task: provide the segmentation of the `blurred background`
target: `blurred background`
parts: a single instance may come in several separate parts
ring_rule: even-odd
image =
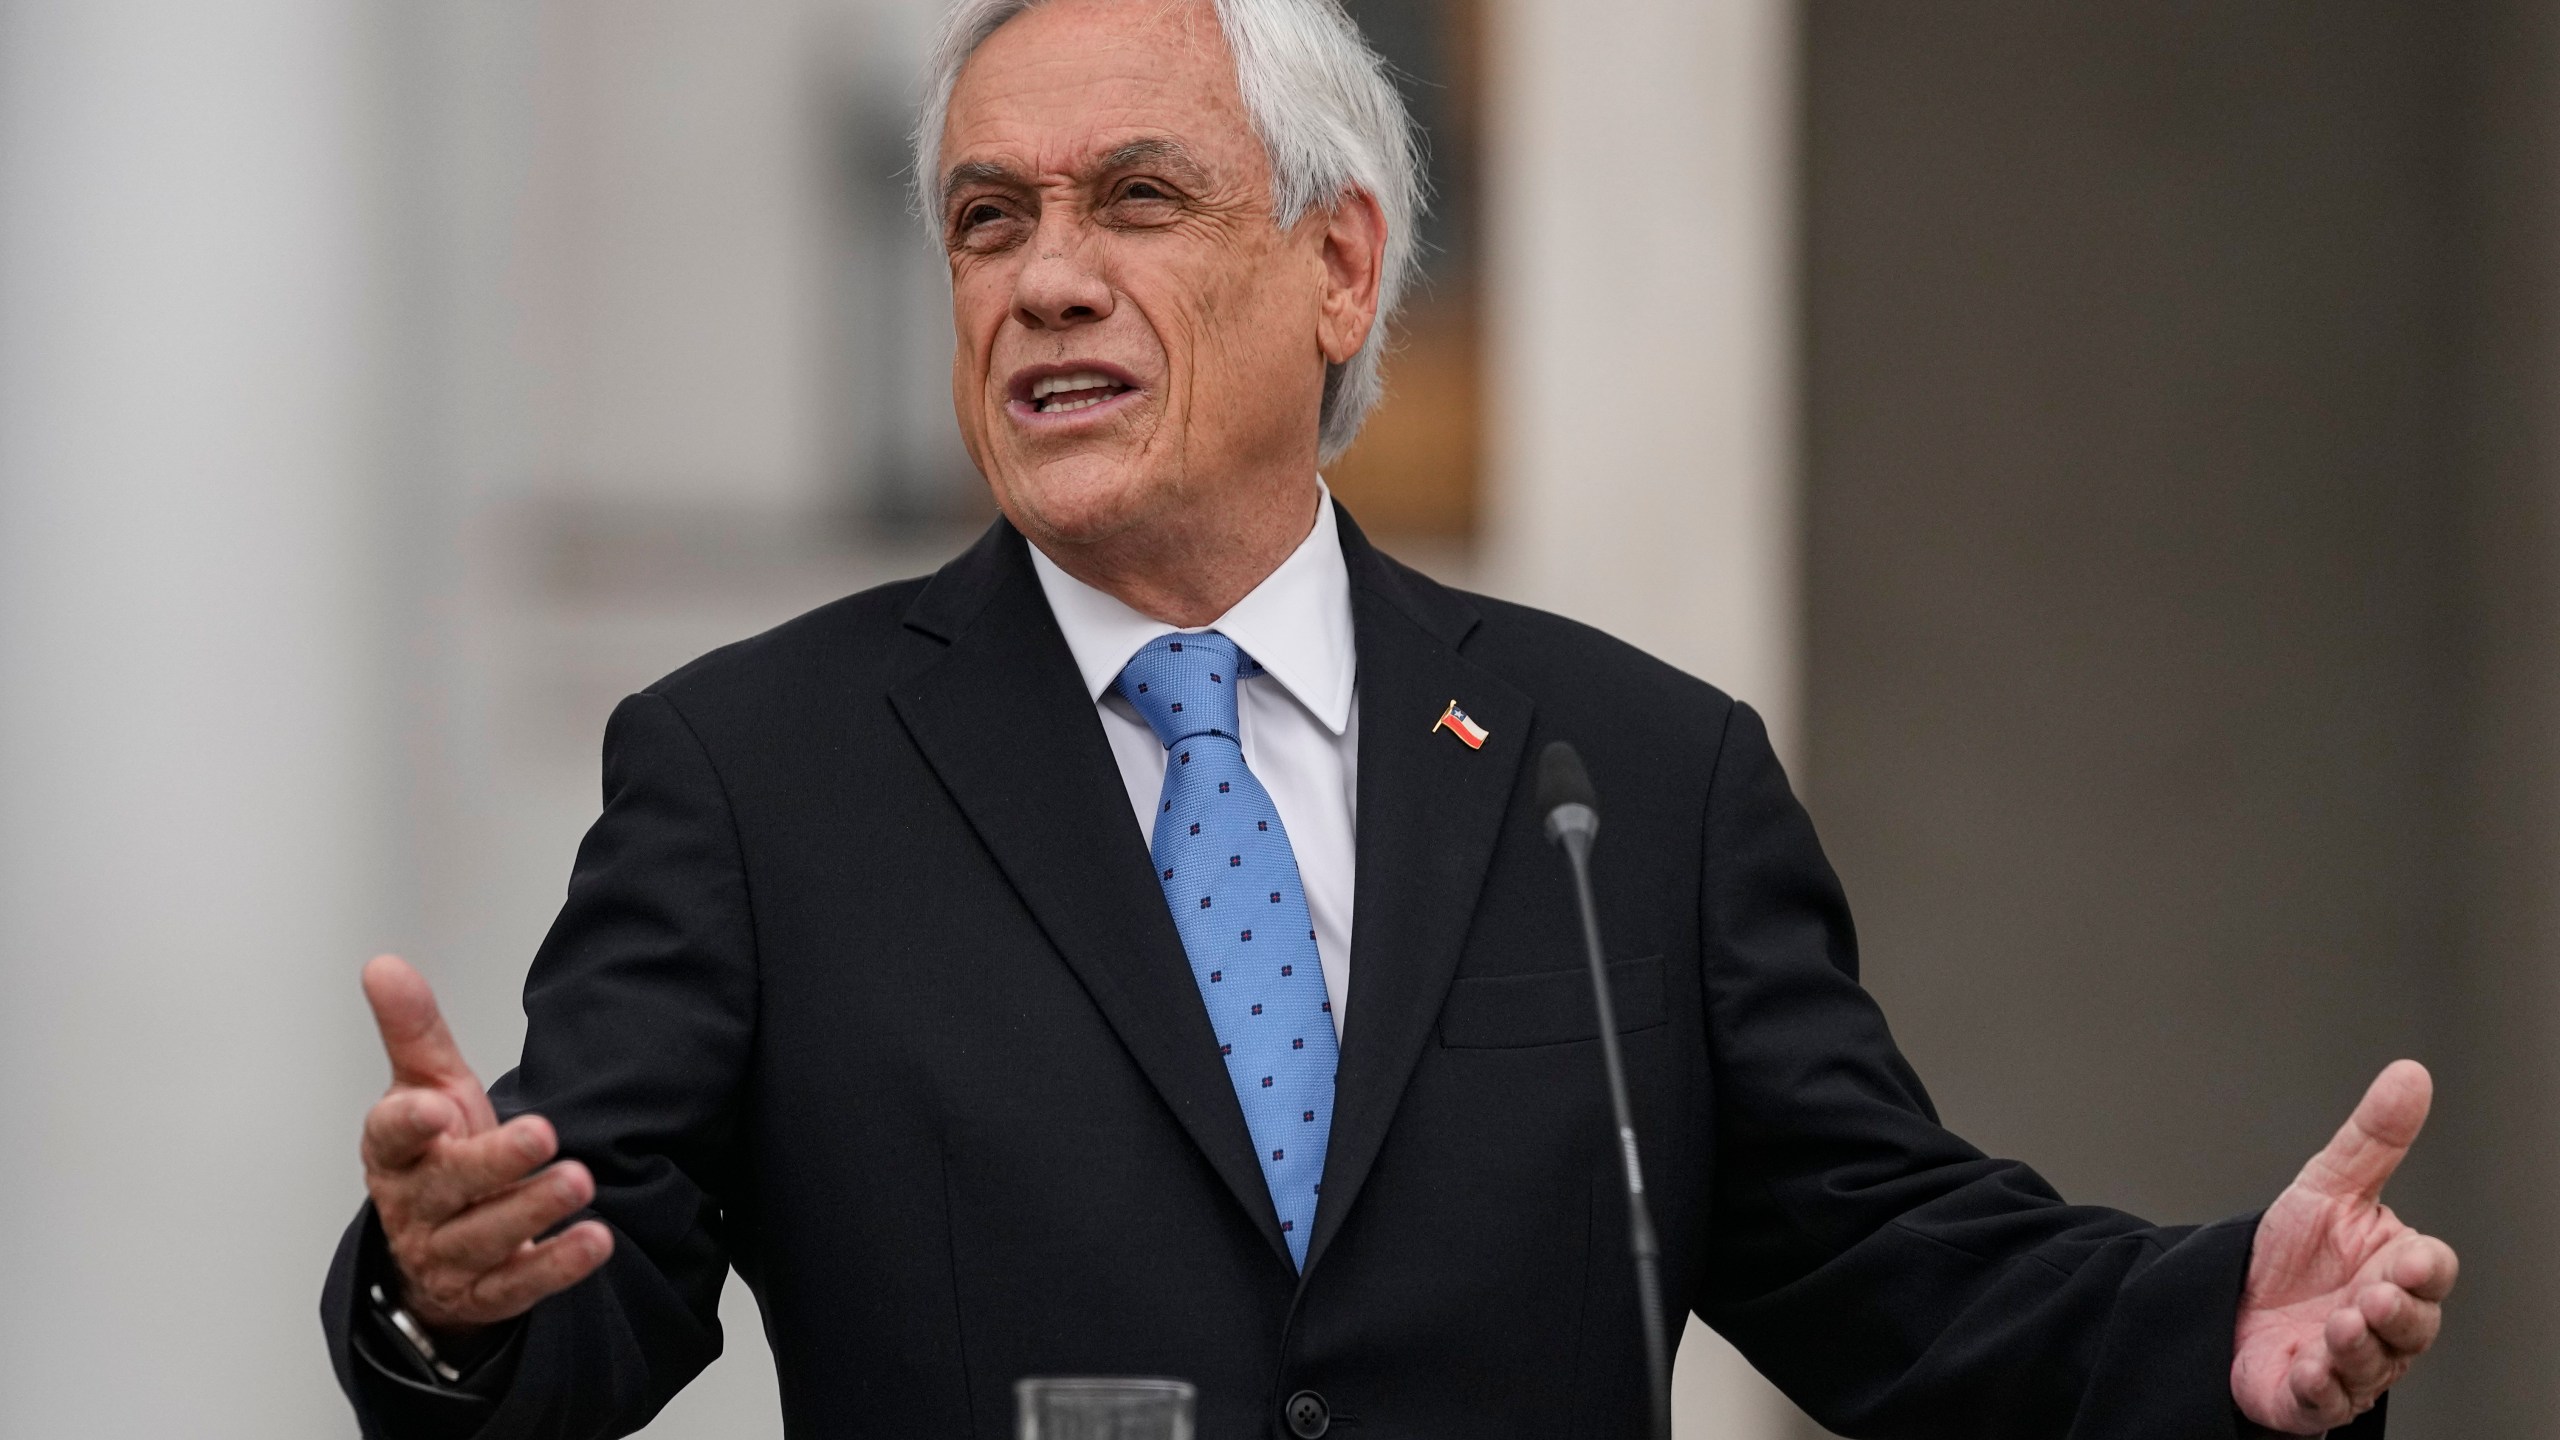
[[[2085,1199],[2195,1221],[2265,1204],[2396,1054],[2436,1068],[2439,1117],[2393,1199],[2465,1251],[2464,1289],[2441,1347],[2395,1405],[2399,1437],[2560,1436],[2560,422],[2560,11],[2532,0],[1900,5],[1871,0],[1350,0],[1428,126],[1440,203],[1384,411],[1331,479],[1387,546],[1444,578],[1593,619],[1766,710],[1857,905],[1869,980],[1953,1126]],[[933,0],[0,0],[0,1437],[346,1436],[313,1312],[327,1254],[361,1194],[354,1133],[383,1076],[354,976],[378,948],[416,956],[485,1077],[508,1066],[522,1031],[515,991],[597,802],[596,743],[612,701],[698,652],[953,553],[990,513],[951,432],[941,267],[902,205],[903,139]],[[731,1287],[730,1352],[648,1432],[659,1438],[779,1434],[753,1303]],[[1685,1440],[1801,1440],[1818,1432],[1694,1330],[1680,1379]]]

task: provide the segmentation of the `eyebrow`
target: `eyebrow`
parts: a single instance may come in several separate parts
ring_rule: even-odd
[[[1152,167],[1174,172],[1197,185],[1205,179],[1205,172],[1186,147],[1171,138],[1149,137],[1125,142],[1103,155],[1097,168],[1101,173]],[[1020,188],[1028,183],[1019,171],[1004,162],[974,161],[956,165],[947,173],[941,196],[946,206],[961,190],[981,184]]]
[[[1100,169],[1106,172],[1143,167],[1159,167],[1183,172],[1186,176],[1195,177],[1202,175],[1202,168],[1186,148],[1177,141],[1162,137],[1149,137],[1126,142],[1104,156]]]
[[[1020,183],[1018,173],[1011,167],[1000,162],[978,161],[956,165],[948,173],[942,189],[942,197],[946,206],[962,189],[981,184],[1013,186]]]

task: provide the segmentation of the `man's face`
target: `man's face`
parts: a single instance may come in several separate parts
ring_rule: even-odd
[[[1326,350],[1342,348],[1339,319],[1328,321],[1324,216],[1314,213],[1286,231],[1275,228],[1267,160],[1242,107],[1231,60],[1209,4],[1136,0],[1052,0],[1007,22],[970,58],[954,89],[941,148],[943,233],[951,267],[957,339],[952,392],[965,442],[1004,510],[1033,539],[1079,546],[1174,518],[1201,519],[1217,509],[1221,490],[1283,466],[1311,476]]]

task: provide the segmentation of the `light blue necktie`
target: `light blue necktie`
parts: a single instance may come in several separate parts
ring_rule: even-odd
[[[1167,748],[1167,764],[1151,844],[1155,867],[1248,1126],[1294,1264],[1304,1267],[1330,1131],[1338,1048],[1304,887],[1284,826],[1271,797],[1246,765],[1239,739],[1237,682],[1260,669],[1225,635],[1209,632],[1165,635],[1146,645],[1124,666],[1116,685]]]

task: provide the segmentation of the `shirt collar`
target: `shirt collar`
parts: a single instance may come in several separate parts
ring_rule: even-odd
[[[1319,477],[1319,507],[1313,527],[1289,557],[1215,622],[1194,629],[1218,631],[1231,639],[1337,737],[1348,727],[1356,673],[1356,652],[1347,573],[1331,495]],[[1034,545],[1029,550],[1040,583],[1091,697],[1100,701],[1136,650],[1171,628],[1068,574]]]

